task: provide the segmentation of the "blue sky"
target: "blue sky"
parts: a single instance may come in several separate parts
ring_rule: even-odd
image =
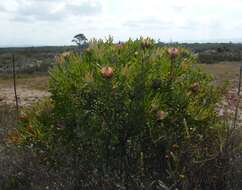
[[[83,33],[89,38],[103,38],[109,35],[113,36],[116,41],[121,40],[127,40],[129,37],[134,38],[141,36],[147,36],[164,41],[211,42],[230,41],[238,42],[242,40],[242,0],[205,0],[201,1],[193,0],[9,0],[0,2],[0,21],[1,26],[0,35],[1,35],[0,46],[27,46],[50,45],[69,45],[73,36],[78,33]]]

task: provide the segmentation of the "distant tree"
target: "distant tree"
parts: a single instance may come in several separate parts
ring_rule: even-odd
[[[81,47],[85,45],[86,45],[87,41],[88,40],[84,34],[80,33],[80,34],[75,35],[73,38],[72,42],[76,43],[79,47]]]

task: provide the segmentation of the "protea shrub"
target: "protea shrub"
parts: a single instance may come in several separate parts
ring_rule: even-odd
[[[72,169],[68,176],[74,175],[75,183],[78,188],[85,189],[83,185],[91,184],[90,179],[92,175],[97,181],[88,187],[100,187],[102,180],[98,181],[98,176],[119,176],[119,185],[129,189],[133,189],[149,184],[155,181],[154,185],[165,184],[180,189],[222,189],[226,187],[226,174],[229,158],[223,156],[226,144],[226,135],[227,129],[221,119],[215,111],[216,105],[220,100],[222,89],[212,85],[212,77],[204,73],[196,65],[196,57],[189,51],[183,48],[158,47],[152,39],[130,40],[117,46],[111,39],[105,40],[90,40],[88,50],[83,51],[80,56],[74,53],[62,59],[61,64],[57,64],[50,74],[49,90],[51,94],[51,109],[36,112],[32,110],[32,116],[28,117],[28,122],[22,123],[19,131],[23,137],[22,144],[30,147],[45,158],[46,163],[55,168],[59,168],[68,163]],[[31,126],[32,133],[28,132],[30,128],[23,125]]]

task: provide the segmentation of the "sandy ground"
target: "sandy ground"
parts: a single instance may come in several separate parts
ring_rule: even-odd
[[[27,106],[32,104],[32,103],[37,101],[46,96],[47,96],[51,95],[47,92],[48,86],[48,76],[44,75],[27,75],[25,76],[19,75],[17,79],[17,94],[20,106]],[[14,94],[13,83],[10,75],[8,78],[2,79],[0,77],[0,105],[5,104],[11,105],[15,105],[15,98]]]
[[[25,86],[18,86],[17,89],[17,94],[20,107],[21,106],[28,106],[35,102],[36,102],[42,98],[50,95],[48,92],[34,89],[30,89]],[[15,104],[15,100],[14,91],[12,87],[1,86],[0,84],[0,105],[3,104],[13,105]]]

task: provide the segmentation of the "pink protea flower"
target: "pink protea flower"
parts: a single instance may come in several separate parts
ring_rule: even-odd
[[[64,58],[66,58],[70,56],[71,54],[71,52],[64,52],[60,55]]]
[[[31,125],[27,125],[26,128],[28,131],[32,132],[33,128],[34,127],[30,124]]]
[[[28,116],[24,114],[20,115],[19,115],[17,119],[17,120],[21,121],[25,121],[28,120]]]
[[[169,159],[171,157],[169,155],[165,155],[165,159]]]
[[[167,113],[163,111],[158,111],[156,115],[157,121],[159,121],[159,122],[165,119],[167,115]]]
[[[170,48],[167,50],[170,57],[173,58],[174,58],[179,54],[180,50],[177,48]]]
[[[35,135],[35,133],[32,125],[30,124],[26,126],[26,129],[30,134]]]
[[[173,143],[172,148],[175,150],[179,149],[179,145],[175,144],[174,145]]]
[[[105,78],[111,78],[113,75],[113,71],[112,67],[106,66],[102,68],[101,71],[101,75]]]
[[[151,47],[152,45],[152,40],[148,38],[145,38],[143,39],[142,40],[141,46],[143,49],[147,49]]]

